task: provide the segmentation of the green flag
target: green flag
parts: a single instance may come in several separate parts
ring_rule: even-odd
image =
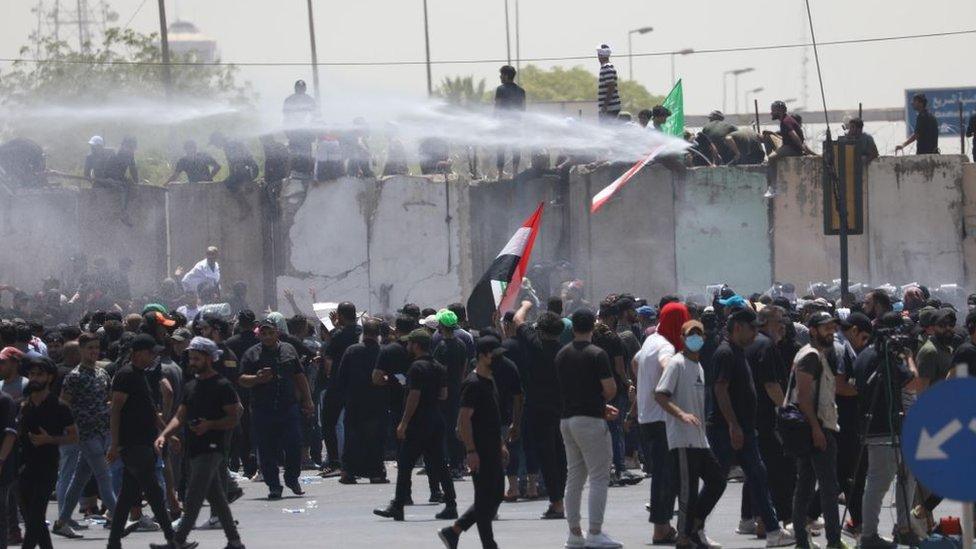
[[[661,131],[666,134],[672,135],[680,138],[683,136],[684,128],[683,95],[682,80],[679,79],[670,92],[662,105],[669,110],[671,114],[665,123],[661,126]]]

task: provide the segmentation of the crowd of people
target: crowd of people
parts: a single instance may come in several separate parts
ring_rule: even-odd
[[[387,461],[396,461],[393,497],[373,513],[402,522],[405,508],[421,497],[411,487],[421,458],[432,502],[444,504],[434,518],[454,522],[437,533],[448,548],[456,547],[463,532],[476,525],[484,548],[496,547],[492,523],[502,502],[547,499],[541,520],[566,520],[568,548],[621,546],[604,530],[608,488],[649,480],[649,542],[683,547],[721,547],[712,537],[753,536],[770,546],[816,547],[810,537],[824,535],[829,549],[846,547],[845,532],[866,549],[913,545],[937,524],[931,515],[942,499],[913,480],[897,449],[901,420],[917,395],[955,373],[954,365],[976,363],[976,312],[960,313],[918,285],[896,296],[886,288],[833,300],[777,285],[764,294],[741,296],[724,286],[707,296],[666,296],[651,302],[626,293],[608,295],[594,308],[584,298],[584,283],[567,280],[549,300],[539,300],[527,285],[517,309],[496,315],[492,326],[471,326],[460,302],[427,309],[409,302],[392,315],[360,315],[355,304],[344,301],[324,319],[301,309],[290,289],[284,293],[292,314],[253,312],[240,288],[223,291],[218,249],[211,247],[200,262],[161,285],[169,289],[147,299],[133,299],[122,271],[108,271],[103,263],[32,295],[9,287],[15,298],[0,311],[0,545],[52,548],[51,535],[77,539],[99,523],[109,530],[108,548],[116,549],[132,531],[161,531],[165,541],[152,547],[191,549],[193,528],[223,529],[229,548],[244,547],[230,505],[243,494],[241,478],[265,483],[269,500],[305,493],[299,477],[304,468],[337,480],[328,491],[359,483],[389,484]],[[745,478],[737,531],[705,534],[706,523],[736,466]],[[898,519],[889,539],[878,530],[883,499],[897,478]],[[464,511],[453,484],[470,474],[475,498]],[[57,503],[50,530],[45,521],[52,494]],[[589,485],[585,525],[581,519],[582,492]],[[209,518],[198,520],[204,501],[209,502]],[[784,430],[790,417],[803,428]]]

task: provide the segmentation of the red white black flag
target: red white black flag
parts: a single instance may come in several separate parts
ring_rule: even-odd
[[[519,292],[524,274],[527,270],[532,249],[540,226],[544,203],[540,203],[535,211],[512,236],[506,245],[491,264],[473,290],[467,304],[468,319],[475,328],[491,327],[493,314],[497,311],[506,311],[512,308]]]
[[[637,173],[661,153],[665,149],[665,144],[661,144],[655,148],[645,157],[636,163],[623,174],[615,180],[609,185],[605,187],[593,197],[591,205],[591,214],[597,211],[620,189]]]

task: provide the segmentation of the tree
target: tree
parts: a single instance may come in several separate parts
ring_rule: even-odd
[[[542,69],[534,65],[527,65],[519,72],[518,81],[525,90],[529,101],[596,101],[598,80],[596,74],[579,65],[568,69],[557,67],[547,70]],[[634,116],[640,109],[649,109],[664,101],[664,96],[653,95],[642,85],[634,81],[621,81],[619,87],[623,110],[630,111]]]
[[[485,103],[487,99],[485,88],[486,84],[485,79],[481,79],[476,85],[474,82],[474,76],[468,76],[464,77],[458,76],[454,78],[446,77],[434,92],[435,96],[443,98],[450,104],[465,107]]]
[[[108,28],[98,45],[87,44],[79,51],[51,36],[31,36],[32,43],[21,48],[21,58],[36,53],[37,60],[17,60],[9,70],[0,75],[0,104],[7,113],[2,130],[6,137],[17,136],[32,138],[45,148],[50,169],[77,170],[83,162],[88,136],[101,133],[113,147],[125,135],[137,136],[140,145],[137,160],[143,168],[139,173],[156,183],[168,174],[170,160],[178,153],[180,141],[190,136],[205,141],[210,132],[218,129],[231,133],[244,124],[253,96],[249,85],[237,83],[237,68],[229,65],[193,65],[194,56],[173,55],[172,78],[173,99],[166,104],[162,78],[161,54],[157,33],[143,34],[130,29]],[[179,116],[179,109],[200,102],[228,107],[210,109],[219,114],[203,118],[196,116]],[[170,131],[159,131],[162,125]]]

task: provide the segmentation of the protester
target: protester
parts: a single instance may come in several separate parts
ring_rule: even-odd
[[[878,149],[873,137],[869,134],[865,133],[863,129],[865,123],[859,118],[853,118],[847,123],[848,131],[845,137],[853,142],[860,147],[865,163],[870,163],[879,157]]]
[[[335,327],[324,339],[324,348],[322,352],[324,360],[316,384],[322,387],[321,392],[323,401],[320,405],[321,431],[328,459],[323,464],[321,475],[326,478],[339,475],[342,468],[337,430],[340,414],[345,403],[345,393],[334,382],[334,377],[338,372],[343,355],[348,348],[359,341],[362,330],[356,321],[356,306],[350,302],[341,302],[330,317]]]
[[[619,94],[616,68],[610,62],[611,48],[603,43],[597,50],[597,57],[600,65],[597,100],[600,119],[605,122],[615,121],[621,109],[621,102]]]
[[[90,152],[86,157],[83,172],[83,177],[94,180],[105,177],[106,162],[115,152],[105,147],[104,139],[101,136],[95,135],[89,139],[88,144],[90,148]]]
[[[704,371],[698,360],[698,353],[704,344],[704,326],[697,320],[688,320],[681,325],[681,353],[670,356],[655,390],[656,403],[666,412],[667,440],[672,456],[673,470],[679,504],[677,548],[693,547],[719,549],[720,545],[709,539],[703,530],[707,518],[725,490],[726,480],[721,467],[709,447],[704,428],[705,399]],[[699,478],[704,485],[698,492]]]
[[[713,163],[717,165],[728,164],[734,160],[737,155],[734,148],[734,139],[728,139],[737,129],[734,125],[726,121],[724,115],[721,111],[715,110],[708,115],[708,121],[702,128],[701,133],[705,135],[709,141],[715,148],[716,156],[712,157]]]
[[[567,548],[617,548],[623,546],[602,531],[612,453],[609,448],[610,438],[605,421],[615,419],[619,410],[607,404],[616,395],[616,385],[613,379],[607,353],[591,343],[596,317],[590,310],[579,310],[572,315],[574,340],[556,355],[554,364],[560,380],[561,417],[560,430],[565,444],[568,473],[566,484],[565,512],[570,531],[566,544]],[[588,516],[589,526],[585,539],[581,527],[581,500],[583,487],[588,477],[589,482]]]
[[[770,151],[767,157],[767,161],[771,164],[784,157],[801,156],[805,154],[814,155],[815,153],[806,145],[803,130],[796,118],[788,113],[786,105],[783,101],[774,101],[770,108],[772,120],[779,120],[780,128],[778,132],[763,131],[767,146]]]
[[[939,132],[939,124],[937,119],[928,109],[928,98],[923,94],[915,94],[912,99],[911,104],[917,114],[912,135],[904,142],[896,147],[896,154],[912,143],[916,143],[916,154],[941,154],[938,146]]]
[[[212,181],[221,168],[220,164],[208,153],[199,151],[196,142],[192,140],[188,140],[183,144],[184,156],[179,159],[172,173],[169,177],[166,182],[171,183],[177,180],[181,174],[185,174],[188,183],[208,182]]]
[[[5,548],[9,545],[15,545],[23,542],[17,520],[17,504],[11,505],[9,499],[17,475],[15,458],[16,454],[15,446],[17,442],[17,422],[18,408],[11,397],[4,392],[0,392],[0,429],[3,433],[0,437],[0,548]]]
[[[515,83],[516,69],[508,64],[500,68],[500,78],[501,84],[496,88],[494,102],[495,114],[507,127],[507,133],[517,135],[520,112],[525,110],[525,90]],[[502,178],[505,161],[505,146],[499,146],[497,154],[496,165],[499,179]],[[512,147],[512,176],[517,175],[521,156],[521,150],[517,147]]]
[[[219,289],[221,280],[220,271],[220,264],[217,262],[219,251],[216,246],[209,246],[206,250],[205,258],[196,263],[191,269],[182,276],[181,283],[185,291],[195,293],[202,284],[208,284]],[[192,316],[187,318],[192,321]]]
[[[504,488],[503,466],[508,457],[508,451],[502,436],[502,425],[499,409],[498,392],[493,374],[495,361],[505,352],[498,339],[492,336],[484,336],[477,341],[477,358],[475,370],[462,382],[458,432],[466,453],[466,465],[471,473],[474,486],[474,503],[452,526],[441,529],[438,535],[448,549],[457,549],[460,534],[476,523],[483,548],[493,549],[498,547],[494,539],[492,524],[503,496]]]
[[[167,544],[149,544],[154,549],[170,549],[173,545],[180,547],[187,545],[187,538],[196,521],[204,499],[209,503],[211,510],[219,519],[228,541],[228,548],[243,548],[226,496],[224,487],[219,480],[220,469],[224,467],[224,447],[228,439],[226,432],[236,428],[242,413],[242,407],[232,384],[214,369],[214,363],[222,354],[215,342],[203,337],[196,337],[188,344],[189,366],[195,377],[186,384],[185,395],[174,416],[153,443],[160,452],[173,435],[179,432],[182,425],[187,425],[185,446],[188,454],[190,471],[184,503],[183,515],[173,541]]]
[[[315,133],[308,128],[318,110],[316,99],[306,94],[307,86],[304,80],[297,80],[294,84],[294,93],[284,100],[283,109],[283,120],[286,129],[285,133],[288,140],[288,149],[293,157],[292,164],[298,172],[307,175],[312,174],[312,146],[315,140]]]

